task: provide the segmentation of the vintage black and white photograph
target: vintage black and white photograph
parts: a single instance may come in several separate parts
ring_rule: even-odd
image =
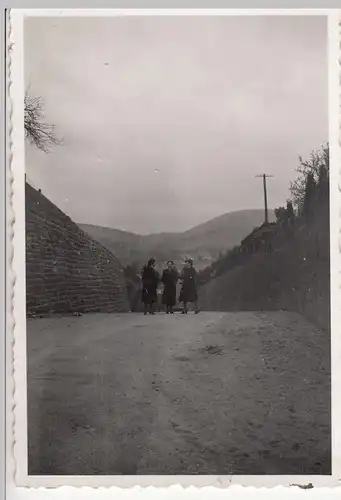
[[[23,91],[25,146],[25,263],[26,283],[27,473],[32,476],[271,475],[331,476],[332,472],[331,383],[330,192],[328,86],[328,17],[324,15],[259,15],[90,15],[26,16],[23,22]]]

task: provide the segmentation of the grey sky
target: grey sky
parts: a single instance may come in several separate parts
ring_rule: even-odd
[[[264,171],[276,176],[269,181],[269,205],[273,207],[285,204],[289,182],[294,178],[298,155],[305,155],[328,140],[327,76],[327,23],[324,17],[306,16],[194,17],[59,18],[28,18],[25,23],[25,76],[32,95],[43,96],[47,120],[54,123],[65,144],[46,155],[28,145],[26,168],[28,179],[77,222],[98,224],[142,233],[183,230],[223,213],[244,208],[262,208],[262,183],[253,177]]]

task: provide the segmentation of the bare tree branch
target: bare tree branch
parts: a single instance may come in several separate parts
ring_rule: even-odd
[[[44,122],[44,110],[42,98],[29,96],[27,92],[24,101],[24,118],[25,138],[32,144],[42,151],[46,153],[50,152],[50,147],[56,145],[62,145],[62,139],[58,138],[55,132],[55,126]]]
[[[296,170],[299,175],[290,185],[291,198],[296,208],[301,209],[302,208],[305,195],[305,191],[308,175],[311,174],[314,181],[318,182],[321,167],[325,167],[327,174],[329,171],[329,144],[322,146],[320,150],[314,150],[310,155],[308,160],[304,160],[300,155],[299,160],[299,165]]]

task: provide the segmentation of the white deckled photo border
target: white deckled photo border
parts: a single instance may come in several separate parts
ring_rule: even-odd
[[[341,217],[341,120],[340,109],[341,73],[340,68],[341,60],[340,11],[323,9],[316,10],[300,9],[261,10],[255,9],[199,9],[61,9],[12,9],[9,15],[9,29],[7,55],[8,96],[10,115],[9,167],[7,174],[9,193],[7,199],[8,209],[7,232],[10,250],[8,264],[10,268],[8,317],[7,326],[9,348],[7,352],[7,360],[12,376],[9,386],[10,390],[11,421],[7,426],[11,472],[16,486],[29,488],[70,486],[77,487],[111,487],[130,488],[134,486],[168,487],[174,485],[201,487],[212,486],[221,488],[238,485],[245,487],[263,487],[270,488],[278,486],[305,485],[311,483],[315,487],[333,487],[340,484],[341,478],[341,300],[340,288]],[[27,472],[27,423],[26,364],[25,243],[25,174],[24,121],[24,44],[23,29],[25,16],[123,16],[127,15],[157,16],[178,15],[186,16],[203,15],[277,15],[322,15],[328,17],[329,122],[330,166],[330,228],[331,284],[332,402],[332,474],[328,476],[272,476],[267,475],[243,476],[55,476],[29,476]]]

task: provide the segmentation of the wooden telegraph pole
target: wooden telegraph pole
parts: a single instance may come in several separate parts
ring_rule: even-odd
[[[266,179],[271,177],[275,177],[272,175],[263,174],[255,176],[263,179],[264,198],[265,214],[265,222],[267,225],[268,221],[268,213],[267,194],[267,190]]]

